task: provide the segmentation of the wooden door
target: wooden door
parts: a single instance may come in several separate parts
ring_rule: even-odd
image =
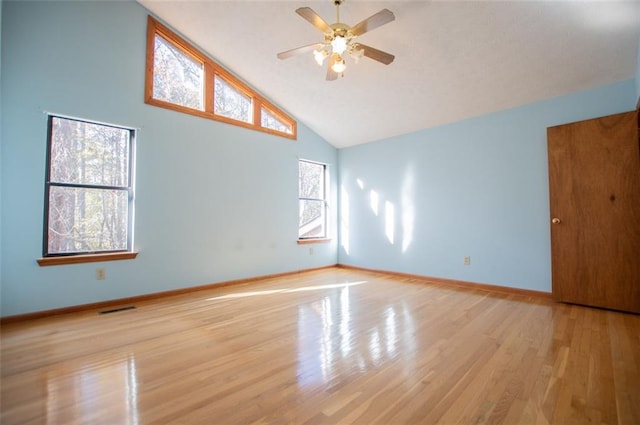
[[[550,194],[552,267],[552,290],[555,300],[566,302],[640,313],[640,149],[637,112],[631,112],[547,128]]]

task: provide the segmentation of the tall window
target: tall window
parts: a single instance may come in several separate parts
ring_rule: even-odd
[[[326,170],[325,164],[304,160],[299,160],[299,227],[298,238],[303,239],[326,238],[327,234]]]
[[[133,129],[102,124],[57,116],[49,116],[48,127],[48,155],[45,188],[45,224],[43,256],[51,256],[132,251],[133,192],[133,160],[135,133]]]
[[[219,121],[292,139],[297,138],[297,125],[295,120],[274,106],[258,93],[168,28],[149,16],[148,21],[147,59],[146,74],[145,102],[152,105]]]

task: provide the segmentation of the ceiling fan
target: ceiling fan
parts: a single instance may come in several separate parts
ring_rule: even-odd
[[[394,55],[354,41],[355,39],[365,33],[390,22],[395,19],[394,14],[386,8],[352,27],[340,22],[339,6],[346,0],[332,0],[336,7],[337,18],[336,23],[329,25],[314,11],[309,7],[302,7],[295,10],[299,15],[323,32],[325,40],[321,43],[316,43],[281,52],[276,56],[280,59],[285,59],[297,54],[313,51],[314,58],[321,67],[325,58],[329,57],[326,79],[330,81],[337,79],[339,75],[343,75],[346,65],[344,58],[346,53],[357,62],[364,56],[387,65],[394,61]]]

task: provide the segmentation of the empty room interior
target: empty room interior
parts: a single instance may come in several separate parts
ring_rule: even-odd
[[[5,424],[593,424],[640,424],[640,3],[636,1],[376,1],[0,0],[1,243],[0,248],[0,423]]]

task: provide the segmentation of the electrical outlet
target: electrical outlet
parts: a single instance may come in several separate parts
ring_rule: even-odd
[[[464,259],[464,265],[470,265],[471,263],[471,261],[470,256],[465,256]]]
[[[313,255],[314,254],[314,250],[313,248],[309,248],[309,255]]]
[[[99,280],[105,280],[106,278],[106,273],[105,268],[101,267],[100,267],[96,269],[96,279]]]

